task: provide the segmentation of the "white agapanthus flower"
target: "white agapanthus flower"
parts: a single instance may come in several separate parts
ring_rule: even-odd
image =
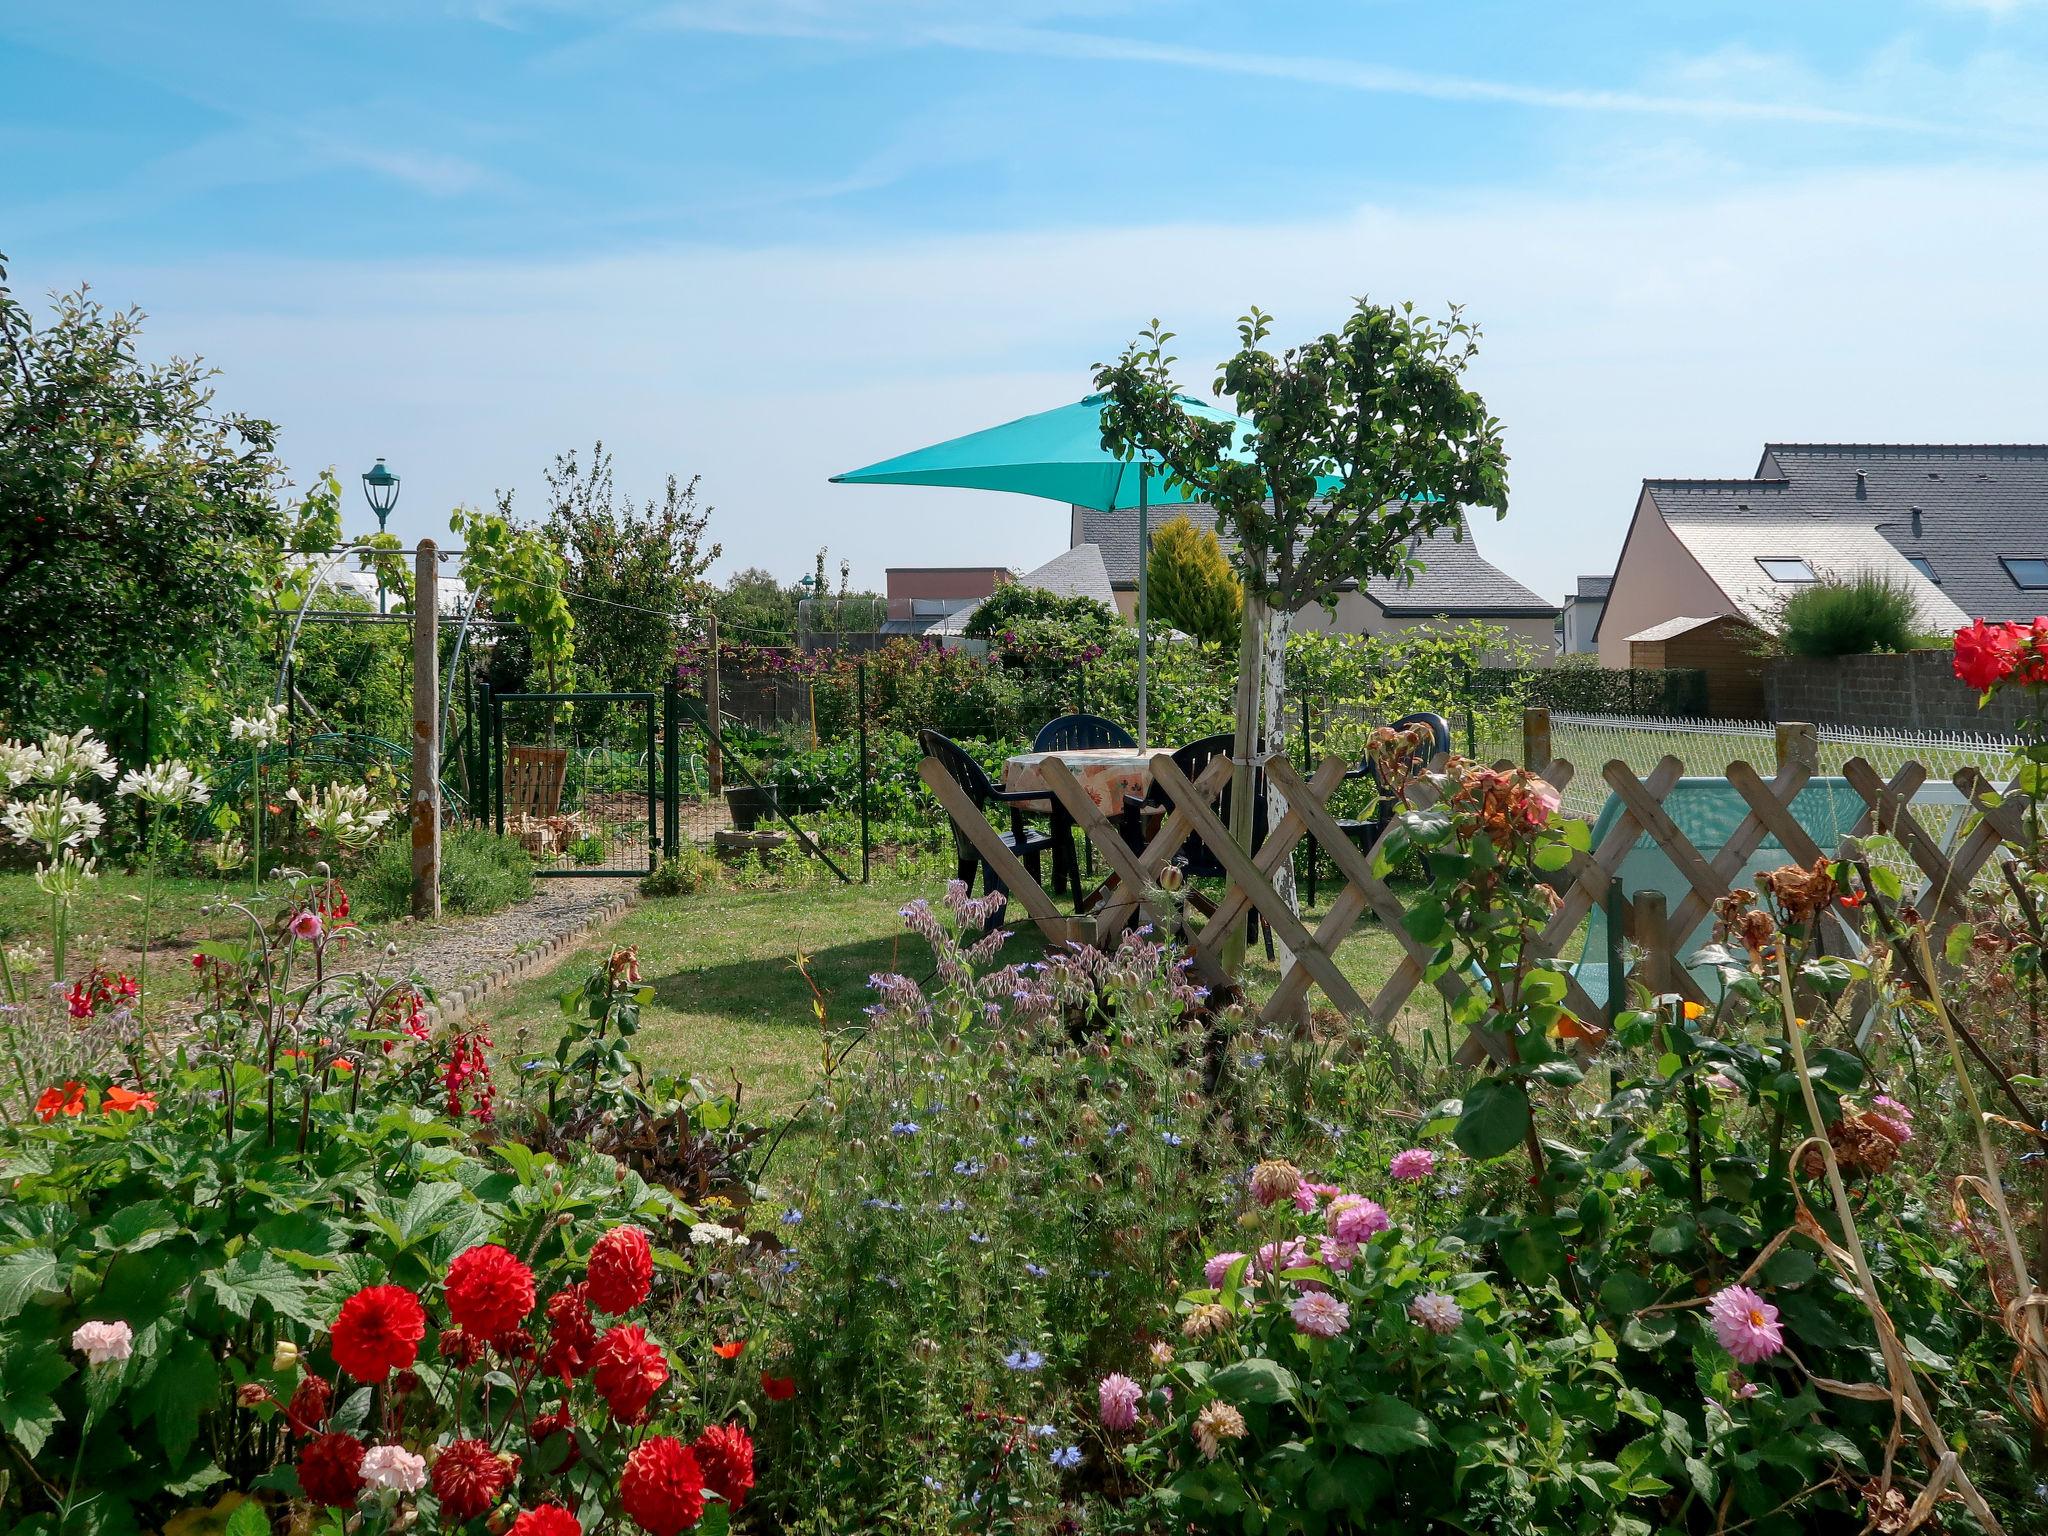
[[[87,728],[72,734],[53,733],[45,737],[38,751],[35,769],[29,778],[66,789],[94,776],[104,780],[112,780],[118,770],[109,749]]]
[[[258,747],[274,744],[283,737],[285,725],[285,707],[280,703],[272,703],[263,707],[261,712],[255,715],[235,717],[230,723],[230,739]]]
[[[76,847],[98,835],[105,822],[105,813],[96,805],[81,800],[61,789],[52,789],[34,799],[10,801],[0,813],[0,822],[17,842],[38,844],[53,858],[60,848]]]
[[[12,739],[0,743],[0,788],[11,789],[36,777],[41,763],[41,751],[36,745]]]
[[[54,862],[39,866],[34,876],[35,884],[43,894],[68,906],[76,902],[88,883],[97,877],[96,861],[66,848]]]
[[[392,813],[387,809],[372,809],[370,791],[365,786],[336,783],[304,794],[296,786],[287,792],[287,798],[299,806],[304,825],[334,845],[358,851],[373,842]]]
[[[168,808],[189,805],[204,805],[210,800],[210,789],[201,776],[187,763],[176,759],[166,759],[139,770],[131,770],[122,777],[117,788],[119,793],[136,797],[152,805]]]

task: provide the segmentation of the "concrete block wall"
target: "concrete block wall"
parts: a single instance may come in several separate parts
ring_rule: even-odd
[[[1953,677],[1950,652],[1944,649],[1827,659],[1777,658],[1768,663],[1765,680],[1766,705],[1771,719],[1902,732],[1946,731],[1990,735],[2011,735],[2029,711],[2019,689],[1998,696],[1980,711],[1976,693]]]

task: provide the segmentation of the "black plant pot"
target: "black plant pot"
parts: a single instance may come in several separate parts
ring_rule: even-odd
[[[772,816],[776,808],[776,791],[772,788],[757,788],[753,786],[740,786],[726,789],[725,793],[733,826],[736,830],[747,831],[753,830],[764,816]]]

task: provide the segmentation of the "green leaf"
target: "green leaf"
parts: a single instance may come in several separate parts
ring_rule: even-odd
[[[1261,1357],[1252,1357],[1234,1363],[1216,1372],[1209,1384],[1218,1395],[1233,1401],[1269,1405],[1287,1400],[1298,1391],[1298,1380],[1289,1370],[1275,1362]]]
[[[1380,1455],[1391,1455],[1408,1450],[1425,1448],[1436,1440],[1436,1431],[1431,1420],[1413,1407],[1394,1397],[1379,1397],[1369,1401],[1353,1414],[1343,1431],[1347,1443],[1362,1451]]]
[[[1503,1259],[1510,1272],[1524,1284],[1534,1286],[1561,1271],[1564,1265],[1564,1246],[1553,1226],[1546,1222],[1522,1230],[1507,1237],[1501,1245]]]
[[[173,1469],[180,1464],[197,1436],[201,1415],[219,1402],[220,1372],[206,1341],[191,1334],[181,1335],[148,1381],[130,1396],[130,1420],[137,1426],[148,1419],[155,1421],[158,1439]]]
[[[1964,922],[1957,925],[1949,931],[1944,944],[1945,957],[1951,965],[1961,966],[1969,959],[1974,943],[1974,926]]]
[[[276,1315],[314,1326],[320,1321],[310,1287],[295,1271],[267,1252],[246,1250],[224,1267],[202,1276],[203,1282],[234,1317],[248,1319],[258,1302],[267,1303]]]
[[[1503,1156],[1521,1144],[1530,1123],[1530,1104],[1521,1084],[1499,1077],[1484,1077],[1473,1084],[1464,1097],[1461,1115],[1452,1136],[1457,1147],[1476,1160],[1486,1161]]]
[[[223,1536],[270,1536],[270,1522],[260,1501],[251,1499],[239,1504],[230,1516],[224,1528]]]
[[[43,1248],[33,1247],[12,1253],[0,1259],[0,1323],[12,1319],[36,1295],[63,1290],[63,1272],[56,1255]]]
[[[52,1399],[55,1388],[74,1372],[72,1363],[40,1340],[22,1339],[0,1357],[0,1379],[6,1386],[0,1393],[0,1432],[14,1440],[30,1458],[39,1456],[54,1426],[64,1418]]]

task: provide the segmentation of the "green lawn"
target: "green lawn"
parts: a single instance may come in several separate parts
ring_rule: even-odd
[[[237,929],[232,914],[208,919],[202,909],[220,898],[222,887],[218,880],[160,877],[155,881],[150,905],[149,984],[152,997],[169,1002],[190,994],[194,975],[187,961],[195,942],[210,936],[225,936]],[[95,880],[71,913],[68,970],[78,976],[96,962],[111,971],[138,974],[141,956],[144,882],[140,876],[108,871]],[[50,906],[28,872],[0,874],[0,941],[11,947],[29,943],[47,951],[50,946]],[[245,882],[227,887],[231,899],[250,893]]]
[[[643,980],[654,989],[654,1002],[643,1012],[640,1045],[650,1065],[745,1087],[745,1100],[759,1116],[789,1110],[808,1093],[819,1069],[822,1040],[814,1012],[814,995],[833,1029],[855,1022],[872,998],[867,981],[876,972],[897,971],[922,979],[932,970],[928,947],[904,929],[899,909],[916,895],[936,896],[937,882],[878,881],[867,886],[813,885],[797,890],[707,893],[645,902],[546,976],[508,992],[484,1007],[500,1047],[513,1047],[522,1028],[533,1045],[553,1040],[559,1027],[559,994],[575,986],[612,947],[637,945]],[[1368,999],[1392,970],[1397,952],[1392,938],[1373,927],[1361,927],[1339,952],[1340,967]],[[1036,930],[1028,925],[1005,946],[1003,962],[1031,960],[1045,953]],[[1247,981],[1254,997],[1269,994],[1278,972],[1254,949]]]

